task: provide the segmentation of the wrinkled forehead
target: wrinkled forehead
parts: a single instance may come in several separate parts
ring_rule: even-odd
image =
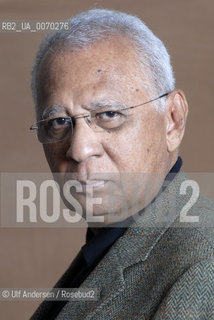
[[[77,50],[70,47],[63,47],[51,52],[47,52],[40,65],[39,72],[38,99],[38,105],[43,106],[50,96],[56,95],[66,89],[79,95],[83,94],[82,87],[87,87],[87,84],[94,84],[91,88],[92,91],[97,89],[97,82],[101,87],[103,83],[109,86],[110,90],[114,90],[116,82],[117,88],[122,93],[132,87],[138,90],[141,86],[145,87],[145,83],[149,81],[146,71],[144,73],[141,66],[140,68],[138,57],[130,41],[125,38],[117,37],[95,43],[81,49]]]

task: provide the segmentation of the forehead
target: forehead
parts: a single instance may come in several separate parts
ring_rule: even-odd
[[[147,77],[142,75],[142,69],[140,70],[136,53],[129,40],[119,37],[113,37],[113,38],[95,43],[80,50],[73,51],[69,48],[63,49],[58,54],[45,56],[40,66],[39,75],[39,104],[53,103],[62,104],[62,100],[67,97],[74,100],[81,97],[83,104],[94,102],[86,100],[94,98],[97,99],[99,95],[109,99],[114,98],[118,99],[126,93],[127,95],[139,93],[142,88],[143,78]],[[109,94],[113,95],[110,98]],[[88,95],[92,96],[89,99]]]

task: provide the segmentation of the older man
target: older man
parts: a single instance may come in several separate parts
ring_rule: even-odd
[[[197,225],[200,215],[213,212],[213,205],[201,196],[190,209],[190,217],[183,210],[192,193],[186,195],[180,190],[187,179],[180,169],[182,162],[178,156],[179,148],[184,132],[188,109],[187,102],[183,92],[174,88],[174,79],[169,56],[162,42],[137,18],[120,12],[105,10],[91,10],[80,14],[69,20],[69,29],[51,33],[43,42],[37,55],[32,75],[32,87],[36,108],[37,123],[31,128],[37,130],[39,141],[42,143],[49,166],[60,186],[62,199],[68,208],[72,208],[73,204],[65,195],[65,184],[75,177],[77,183],[74,188],[69,189],[73,199],[79,203],[81,213],[89,224],[86,242],[71,265],[55,286],[61,288],[97,288],[100,296],[97,301],[44,302],[34,314],[31,319],[193,319],[214,319],[214,301],[212,294],[214,287],[214,279],[213,246],[214,234],[210,227],[208,232]],[[197,223],[186,227],[185,221]]]

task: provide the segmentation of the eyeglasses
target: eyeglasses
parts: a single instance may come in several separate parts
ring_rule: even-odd
[[[100,106],[94,110],[90,110],[88,114],[83,114],[70,117],[60,115],[56,117],[56,114],[52,115],[51,114],[45,119],[40,120],[30,127],[30,130],[36,130],[39,141],[43,144],[53,143],[61,141],[65,139],[69,134],[73,134],[75,123],[77,119],[83,118],[87,124],[92,130],[96,132],[105,131],[110,132],[118,129],[125,124],[127,120],[129,115],[128,110],[147,104],[167,96],[171,92],[168,92],[158,97],[146,102],[133,106],[128,107],[114,106]]]

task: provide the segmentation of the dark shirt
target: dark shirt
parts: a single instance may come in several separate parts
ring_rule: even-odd
[[[127,229],[130,224],[135,220],[131,216],[122,222],[116,223],[111,226],[113,227],[105,227],[101,228],[100,232],[95,236],[90,228],[87,229],[86,238],[86,244],[82,246],[79,255],[78,260],[78,264],[73,268],[72,266],[72,273],[69,267],[60,280],[60,288],[78,288],[87,277],[98,264],[113,244]],[[43,307],[46,309],[46,319],[51,320],[56,317],[67,302],[68,301],[55,301],[51,304],[49,304]],[[168,174],[165,179],[165,181],[171,181],[174,177],[179,171],[182,165],[182,159],[178,157],[177,161]],[[163,191],[167,184],[168,183],[164,183],[165,187],[162,187],[158,195]],[[35,318],[39,320],[43,318],[37,317]],[[43,312],[40,313],[44,316]]]

